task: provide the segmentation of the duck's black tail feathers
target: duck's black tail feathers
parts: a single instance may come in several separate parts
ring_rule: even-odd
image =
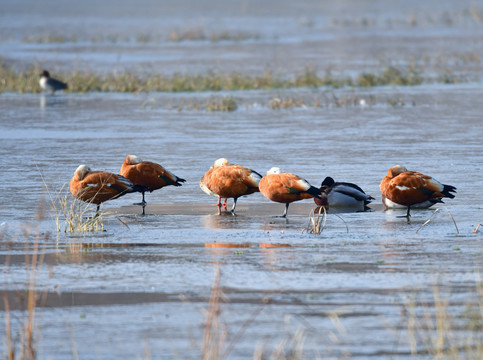
[[[182,178],[176,177],[176,182],[175,186],[181,186],[180,182],[181,183],[187,182],[186,181],[186,180]]]
[[[323,191],[322,189],[317,188],[313,186],[312,186],[307,190],[305,192],[314,197],[317,198],[321,199],[321,195]]]
[[[441,192],[443,194],[447,197],[449,198],[453,198],[456,196],[451,192],[456,192],[456,187],[449,185],[443,184],[444,188]]]

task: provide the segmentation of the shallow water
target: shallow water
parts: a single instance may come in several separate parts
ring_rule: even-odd
[[[256,350],[271,354],[303,330],[305,357],[370,358],[411,359],[408,310],[414,302],[419,314],[433,311],[432,303],[436,284],[450,301],[448,312],[459,320],[452,332],[456,339],[466,334],[464,311],[477,300],[476,285],[482,261],[481,232],[472,233],[483,217],[481,188],[483,89],[479,81],[460,85],[427,84],[415,87],[380,87],[369,89],[309,89],[220,93],[138,94],[0,94],[0,227],[1,231],[0,258],[16,334],[22,317],[17,293],[27,288],[25,254],[32,254],[35,234],[40,232],[43,261],[36,273],[34,287],[47,296],[38,309],[38,358],[71,358],[76,351],[81,359],[150,358],[198,358],[201,350],[204,318],[217,267],[221,272],[221,285],[227,301],[221,304],[221,322],[227,326],[228,342],[235,339],[229,358],[250,358]],[[149,51],[163,72],[219,70],[263,71],[265,66],[298,69],[316,59],[324,69],[336,59],[339,69],[362,72],[380,63],[378,48],[402,63],[420,50],[408,38],[421,37],[419,44],[429,55],[481,51],[481,43],[473,40],[483,31],[480,23],[468,23],[456,17],[451,28],[438,20],[438,11],[426,25],[410,26],[405,20],[412,12],[427,20],[431,14],[424,4],[348,3],[316,16],[311,2],[301,2],[299,7],[262,5],[255,10],[250,2],[241,3],[245,13],[219,3],[204,14],[208,20],[184,16],[185,2],[167,12],[141,13],[124,4],[137,15],[130,21],[138,31],[159,25],[164,31],[201,22],[209,28],[251,30],[261,35],[258,39],[218,44],[207,41],[137,45],[141,54],[124,44],[24,44],[19,40],[37,27],[53,32],[59,24],[72,21],[74,29],[86,20],[85,38],[106,27],[124,37],[124,15],[106,15],[112,6],[101,7],[95,17],[85,8],[57,9],[60,23],[44,24],[45,10],[33,8],[30,14],[11,1],[6,8],[3,34],[11,32],[14,39],[0,43],[3,49],[10,49],[7,60],[27,66],[29,55],[59,68],[88,65],[93,71],[104,71],[113,60],[106,53],[130,53],[117,68],[143,69]],[[226,214],[218,216],[212,199],[201,191],[197,181],[219,156],[250,167],[263,174],[274,165],[302,176],[316,186],[328,175],[339,181],[355,182],[376,199],[368,212],[328,213],[326,229],[319,236],[302,233],[314,204],[307,200],[290,206],[288,220],[274,217],[283,213],[283,204],[271,204],[260,193],[239,199],[236,217]],[[140,200],[137,193],[103,204],[105,232],[72,235],[56,232],[45,184],[54,195],[67,183],[81,162],[94,168],[118,172],[127,153],[160,163],[187,181],[181,188],[166,188],[147,195],[146,216],[133,203]],[[426,226],[421,227],[435,209],[413,211],[410,225],[399,216],[405,211],[383,211],[378,184],[389,168],[397,163],[421,171],[458,188],[457,198],[448,200]],[[331,100],[324,106],[273,110],[267,105],[274,97],[308,99],[357,98],[353,104],[337,106]],[[192,110],[185,104],[205,102],[210,96],[234,96],[239,106],[235,112]],[[376,18],[376,24],[354,35],[354,26],[334,26],[334,19],[355,19]],[[320,43],[339,44],[345,36],[348,47],[320,48]],[[470,4],[446,5],[458,15]],[[417,350],[424,350],[424,335],[419,334]],[[309,14],[314,27],[300,25]],[[6,353],[3,326],[0,353]],[[43,219],[36,221],[39,208],[46,209]],[[387,19],[393,19],[393,32],[387,32]],[[386,38],[375,42],[375,33]],[[74,11],[87,16],[74,18]],[[479,75],[479,65],[470,70]],[[227,56],[217,63],[219,53]]]

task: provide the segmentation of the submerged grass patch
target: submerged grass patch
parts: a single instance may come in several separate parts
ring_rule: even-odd
[[[212,42],[229,41],[241,41],[251,39],[259,39],[260,35],[240,31],[236,32],[225,31],[217,32],[212,32],[209,34],[201,28],[190,28],[183,30],[175,29],[170,32],[168,36],[168,41],[178,42],[185,41],[193,41],[208,40]]]
[[[206,110],[211,111],[235,111],[237,108],[237,104],[236,99],[230,96],[226,97],[220,97],[222,98],[211,97],[208,101],[208,103],[206,107]]]
[[[101,43],[108,44],[131,43],[140,44],[156,44],[170,42],[197,41],[209,41],[214,43],[222,41],[236,42],[247,40],[255,40],[260,39],[260,35],[256,33],[245,32],[241,31],[230,31],[226,30],[209,32],[200,27],[190,27],[192,28],[181,29],[177,28],[172,30],[167,33],[163,33],[141,32],[131,36],[118,34],[97,34],[93,36],[85,36],[74,34],[43,33],[25,36],[20,41],[31,44],[52,44],[75,43],[80,43],[80,42],[97,44]]]
[[[423,79],[420,73],[416,68],[410,67],[405,70],[391,66],[389,66],[383,70],[381,74],[369,73],[362,73],[357,79],[357,86],[370,87],[380,85],[404,85],[402,86],[417,85],[423,83]]]
[[[384,105],[394,107],[401,107],[406,105],[406,102],[402,96],[397,94],[388,96],[380,96],[364,94],[359,94],[353,93],[336,95],[331,91],[330,91],[311,97],[295,97],[289,96],[283,97],[275,96],[269,101],[267,106],[271,109],[276,110],[298,108],[319,108],[342,107],[363,107],[379,105]],[[409,102],[413,107],[417,103],[413,100]]]
[[[449,11],[445,9],[433,9],[429,12],[416,13],[412,12],[389,18],[374,16],[369,16],[334,18],[330,20],[331,26],[338,27],[355,27],[362,28],[377,27],[392,28],[396,26],[407,26],[411,28],[433,26],[453,26],[457,24],[472,24],[477,25],[483,23],[483,8],[472,5],[455,11]]]
[[[52,71],[52,76],[68,83],[67,92],[81,93],[90,92],[125,92],[129,93],[146,92],[191,92],[214,91],[251,90],[264,89],[262,90],[300,88],[313,88],[326,87],[330,88],[351,87],[369,87],[393,85],[406,86],[418,85],[427,82],[454,83],[468,81],[453,73],[446,71],[434,77],[424,77],[421,70],[414,67],[401,68],[390,66],[385,68],[380,72],[365,72],[355,77],[340,76],[336,77],[328,70],[321,76],[316,70],[306,69],[292,76],[284,76],[276,75],[271,71],[267,71],[259,75],[248,75],[237,72],[224,74],[212,72],[194,75],[177,73],[172,75],[155,74],[149,75],[144,75],[133,72],[128,72],[101,74],[93,72],[82,72],[76,71],[69,73],[56,72]],[[0,63],[0,92],[36,93],[41,91],[38,81],[41,69],[38,65],[21,72],[15,71],[4,63]]]

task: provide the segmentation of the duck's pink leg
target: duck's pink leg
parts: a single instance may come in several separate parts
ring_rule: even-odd
[[[227,205],[226,207],[227,202],[227,198],[225,198],[225,200],[222,205],[224,208],[226,212],[227,210]]]
[[[222,207],[221,200],[221,195],[220,197],[219,195],[217,204],[213,204],[213,206],[217,206],[218,208],[218,215],[221,215],[221,205]],[[225,208],[226,210],[226,205]]]

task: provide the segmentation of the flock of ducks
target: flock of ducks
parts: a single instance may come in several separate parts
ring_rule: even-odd
[[[282,217],[286,217],[290,202],[313,198],[316,205],[326,207],[340,207],[365,208],[374,198],[366,193],[356,184],[344,182],[335,182],[333,178],[327,176],[318,189],[302,178],[294,174],[282,172],[278,167],[271,168],[264,177],[248,167],[229,163],[227,159],[219,158],[200,180],[200,187],[206,194],[217,197],[218,214],[221,214],[221,206],[227,211],[227,198],[233,198],[234,202],[230,213],[235,214],[236,205],[239,197],[259,192],[271,201],[285,204],[285,210]],[[144,161],[133,155],[128,155],[122,165],[119,175],[103,171],[93,171],[88,165],[80,165],[76,170],[69,184],[70,193],[76,198],[85,202],[97,204],[97,215],[101,203],[134,192],[142,192],[143,215],[146,204],[144,192],[151,192],[167,186],[181,186],[185,181],[154,162]],[[407,208],[406,216],[409,220],[411,208],[427,208],[439,202],[444,198],[454,198],[455,187],[443,184],[429,176],[413,171],[408,171],[405,167],[398,165],[391,168],[381,182],[382,203],[388,208]],[[67,84],[51,77],[48,71],[44,70],[40,75],[39,83],[42,89],[52,92],[67,89]]]
[[[219,158],[200,180],[200,187],[206,194],[217,197],[218,214],[221,214],[221,206],[226,210],[227,198],[235,199],[230,213],[235,214],[236,205],[239,197],[259,192],[271,201],[285,204],[285,210],[282,217],[286,217],[290,202],[313,198],[316,205],[326,207],[340,207],[365,208],[374,198],[366,193],[356,184],[344,182],[335,182],[333,178],[327,176],[318,189],[302,178],[294,174],[282,172],[278,167],[271,168],[264,177],[248,167],[229,163],[226,158]],[[142,192],[143,215],[146,204],[144,192],[151,192],[167,186],[181,186],[186,180],[178,177],[156,163],[142,160],[134,155],[128,155],[122,165],[119,175],[103,171],[93,171],[88,165],[80,165],[76,170],[69,184],[70,193],[76,198],[85,202],[97,204],[97,215],[101,203],[134,192]],[[444,198],[454,198],[455,187],[443,184],[429,176],[410,170],[398,165],[391,168],[381,182],[382,203],[388,208],[407,208],[406,216],[409,220],[411,208],[427,208],[439,202]],[[57,90],[67,90],[67,84],[51,77],[48,71],[42,70],[39,82],[41,88],[54,94]]]
[[[316,205],[327,207],[366,207],[374,198],[366,193],[357,185],[344,182],[336,182],[330,177],[325,178],[320,188],[314,187],[302,178],[295,174],[283,172],[277,167],[271,168],[264,177],[248,167],[229,163],[227,159],[219,158],[200,179],[200,187],[207,194],[218,198],[217,206],[219,215],[222,207],[226,210],[227,198],[234,198],[234,203],[231,212],[234,216],[238,198],[258,192],[272,201],[285,204],[285,210],[282,217],[286,217],[290,203],[301,200],[313,198]],[[146,204],[144,192],[150,192],[168,186],[181,186],[186,180],[173,174],[157,163],[142,160],[134,155],[127,155],[118,174],[102,171],[93,171],[88,165],[80,165],[76,170],[69,184],[70,193],[79,200],[97,205],[96,216],[102,203],[133,192],[142,193],[143,215]],[[408,171],[405,167],[398,165],[391,168],[380,184],[383,204],[388,208],[407,208],[406,216],[409,220],[411,208],[427,208],[442,201],[443,198],[455,198],[456,187],[443,184],[431,177],[414,171]]]

